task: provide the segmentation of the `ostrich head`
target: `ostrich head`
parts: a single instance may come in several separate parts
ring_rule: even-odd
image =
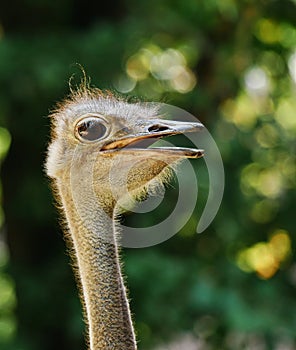
[[[170,121],[160,118],[157,105],[141,103],[129,103],[109,93],[104,93],[100,90],[84,87],[71,94],[70,98],[59,105],[57,109],[53,114],[53,140],[50,144],[46,166],[48,175],[53,178],[63,179],[64,183],[70,180],[73,167],[79,170],[79,181],[93,183],[96,194],[104,208],[114,208],[117,202],[129,193],[134,197],[140,196],[149,186],[165,182],[168,177],[170,165],[186,158],[197,158],[203,155],[202,150],[175,147],[169,148],[147,148],[148,143],[153,143],[156,139],[171,135],[187,132],[196,131],[203,127],[200,123]]]

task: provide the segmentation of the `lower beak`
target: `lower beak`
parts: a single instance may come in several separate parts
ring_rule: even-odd
[[[121,151],[125,152],[136,151],[151,153],[149,152],[165,154],[169,156],[175,156],[189,158],[198,158],[203,156],[204,152],[203,150],[191,148],[173,147],[153,147],[147,148],[137,147],[141,141],[151,139],[152,143],[157,139],[169,136],[191,132],[196,132],[201,130],[204,128],[202,124],[198,122],[185,122],[156,119],[139,122],[135,127],[135,132],[131,132],[119,138],[109,142],[102,147],[101,151],[108,153],[116,151]]]

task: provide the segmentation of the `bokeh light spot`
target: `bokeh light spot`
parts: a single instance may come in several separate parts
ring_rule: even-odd
[[[195,87],[196,83],[196,78],[193,73],[189,70],[185,68],[182,67],[179,71],[179,72],[171,82],[171,86],[177,91],[181,93],[186,93],[190,91]]]
[[[120,92],[122,93],[126,93],[130,92],[135,88],[136,84],[136,80],[124,75],[121,75],[114,84],[115,88]]]
[[[273,44],[278,42],[281,38],[281,29],[279,25],[275,22],[269,19],[263,18],[265,19],[260,19],[257,24],[257,29],[256,34],[259,39],[263,42],[267,44]]]
[[[287,135],[293,137],[293,139],[295,139],[296,133],[296,101],[294,97],[292,98],[293,97],[289,98],[281,99],[277,109],[276,108],[275,117],[276,121],[280,124],[282,128],[288,131]]]
[[[278,261],[282,262],[284,261],[290,256],[291,252],[291,240],[289,234],[286,230],[281,229],[277,229],[272,235],[270,239],[270,245],[274,255]]]
[[[259,174],[259,178],[258,182],[257,191],[267,197],[274,198],[281,194],[283,186],[282,176],[278,170],[273,168],[268,168],[270,169],[265,169],[260,172]]]
[[[226,120],[230,121],[236,125],[239,129],[244,130],[248,130],[252,129],[257,119],[256,109],[254,109],[254,105],[250,99],[246,94],[241,94],[236,101],[230,99],[226,100],[222,106],[221,105],[221,110],[222,114]]]
[[[127,62],[126,67],[126,71],[129,76],[133,79],[137,81],[146,79],[149,73],[149,60],[150,52],[147,50],[141,50],[136,54],[130,57]]]
[[[252,246],[248,248],[242,250],[238,253],[237,258],[237,264],[239,268],[246,272],[250,272],[255,271],[259,277],[264,279],[268,279],[272,277],[278,270],[282,262],[283,262],[290,256],[291,252],[291,240],[287,231],[281,229],[277,229],[273,234],[268,242],[259,242]]]
[[[269,89],[269,83],[267,75],[263,69],[259,67],[253,67],[247,71],[245,75],[245,83],[247,91],[252,94],[258,94],[263,95],[267,94],[267,93]]]

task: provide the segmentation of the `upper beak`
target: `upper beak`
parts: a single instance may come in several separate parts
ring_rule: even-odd
[[[124,148],[142,140],[151,139],[157,139],[168,136],[190,132],[196,132],[201,130],[204,128],[202,124],[198,122],[186,122],[157,119],[149,119],[146,121],[142,121],[136,124],[132,131],[124,129],[120,131],[120,137],[115,136],[114,140],[109,141],[102,147],[101,151],[108,151],[122,150]],[[162,153],[165,153],[182,156],[189,158],[197,158],[203,156],[203,150],[189,148],[171,147],[145,148],[134,147],[135,150],[156,150]],[[128,148],[130,151],[131,147]]]

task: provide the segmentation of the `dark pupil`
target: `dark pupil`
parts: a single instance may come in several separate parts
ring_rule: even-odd
[[[106,131],[106,127],[98,120],[92,119],[93,120],[88,120],[81,122],[78,126],[78,132],[81,138],[85,139],[89,141],[93,141],[99,139],[104,136],[104,135]]]

